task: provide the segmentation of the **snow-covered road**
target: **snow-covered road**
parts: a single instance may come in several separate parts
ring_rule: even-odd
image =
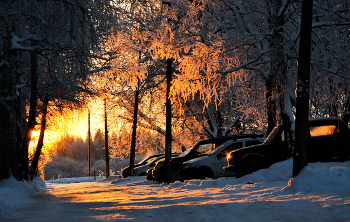
[[[32,197],[32,201],[17,208],[18,215],[7,221],[117,221],[123,220],[146,221],[281,221],[350,221],[350,162],[342,163],[318,163],[312,164],[297,178],[290,180],[291,159],[274,165],[269,169],[263,170],[239,179],[233,178],[222,178],[215,180],[197,180],[165,184],[147,181],[142,177],[133,177],[125,179],[113,178],[96,182],[84,182],[82,178],[77,178],[48,181],[46,190]]]

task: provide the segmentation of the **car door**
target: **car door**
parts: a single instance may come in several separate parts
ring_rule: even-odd
[[[308,156],[309,162],[326,161],[332,161],[333,156],[334,158],[338,154],[343,152],[339,149],[345,148],[344,147],[342,136],[338,129],[336,125],[329,125],[325,125],[310,127],[310,134],[311,136],[309,144],[309,153],[308,151],[309,157]]]
[[[216,174],[215,172],[213,173],[217,175],[215,176],[234,176],[234,173],[232,172],[225,172],[223,169],[223,167],[227,166],[227,156],[231,151],[242,148],[243,146],[243,142],[234,142],[226,147],[219,153],[214,156],[214,162]]]

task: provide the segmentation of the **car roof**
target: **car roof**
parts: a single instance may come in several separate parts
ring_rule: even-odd
[[[207,139],[204,139],[197,142],[199,143],[204,143],[218,141],[235,140],[241,139],[244,138],[259,138],[265,136],[262,134],[243,134],[239,135],[225,136],[218,137],[215,137]]]
[[[234,143],[239,142],[249,141],[254,140],[258,140],[262,142],[264,141],[264,138],[259,138],[261,137],[256,138],[254,137],[250,137],[248,138],[241,138],[236,140],[232,140],[231,143],[227,143],[227,145],[219,149],[218,148],[211,152],[211,154],[215,154],[219,152],[221,152],[221,150]],[[222,145],[225,143],[221,144]],[[243,146],[242,148],[244,148]]]

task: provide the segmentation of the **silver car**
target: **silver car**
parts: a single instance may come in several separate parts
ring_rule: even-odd
[[[207,177],[214,178],[230,176],[235,176],[234,172],[225,172],[222,167],[227,166],[227,156],[231,151],[245,147],[254,145],[262,143],[264,140],[264,138],[255,137],[257,138],[246,138],[229,140],[220,145],[219,147],[212,151],[208,149],[208,154],[203,156],[186,161],[182,164],[180,168],[180,172],[181,180],[196,179],[203,179]]]

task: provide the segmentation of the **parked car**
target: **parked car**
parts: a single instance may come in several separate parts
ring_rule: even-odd
[[[148,169],[146,172],[146,180],[151,181],[156,179],[153,178],[152,171],[154,169]]]
[[[308,162],[346,161],[350,159],[350,129],[340,118],[335,117],[311,119],[309,119],[310,135],[308,154]],[[227,158],[228,166],[224,167],[224,170],[228,172],[235,172],[236,176],[239,177],[246,175],[263,168],[267,168],[274,163],[285,160],[294,155],[294,153],[288,149],[287,143],[284,139],[283,124],[280,124],[272,131],[266,139],[263,144],[240,149],[232,151]]]
[[[141,161],[138,163],[134,165],[134,168],[145,165],[161,156],[164,156],[164,154],[154,154],[156,155],[152,155],[145,158]],[[128,166],[122,169],[122,177],[125,178],[129,176],[131,176],[130,167],[131,166]]]
[[[154,167],[147,170],[146,173],[146,179],[149,181],[153,181],[157,179],[155,177],[154,179],[152,172],[154,168],[158,163],[159,162],[161,162],[165,160],[165,157],[162,158],[154,162]]]
[[[146,164],[141,166],[135,167],[134,169],[133,176],[146,176],[146,174],[147,170],[152,169],[154,168],[155,164],[159,161],[163,161],[165,159],[165,155],[163,155],[158,157],[154,159],[153,159]],[[175,157],[181,155],[177,153],[173,153],[172,155],[171,153],[171,157]]]
[[[235,176],[235,172],[228,172],[223,170],[223,167],[227,165],[227,157],[230,152],[244,147],[260,144],[265,140],[261,137],[256,137],[254,138],[248,138],[236,139],[228,140],[206,155],[186,161],[181,165],[180,170],[180,174],[181,180],[198,179],[204,179],[207,177],[211,178],[215,178],[227,176]]]
[[[191,159],[197,158],[201,156],[207,155],[218,147],[223,143],[229,140],[241,138],[262,137],[262,135],[247,134],[245,135],[228,136],[222,137],[217,137],[198,141],[192,148],[188,149],[182,153],[177,157],[171,159],[171,173],[170,171],[171,178],[171,182],[181,179],[179,170],[182,163]],[[159,161],[156,165],[152,171],[153,178],[159,182],[165,182],[167,177],[167,173],[165,170],[164,161]]]

